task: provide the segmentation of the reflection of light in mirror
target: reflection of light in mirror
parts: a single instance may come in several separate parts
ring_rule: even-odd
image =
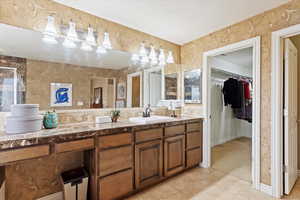
[[[149,60],[148,56],[144,56],[143,58],[142,56],[141,63],[142,65],[146,65],[149,61]]]
[[[58,37],[58,34],[54,24],[54,17],[52,16],[48,16],[47,20],[47,24],[44,32],[42,33],[44,34],[43,41],[50,44],[57,44],[56,37]]]
[[[76,42],[78,41],[78,36],[76,30],[76,24],[74,22],[70,21],[69,23],[69,27],[68,32],[66,37],[68,38],[66,39]]]
[[[99,45],[96,51],[96,53],[100,54],[104,54],[107,53],[106,47],[105,49],[103,46]]]
[[[66,38],[63,43],[63,46],[67,48],[75,48],[76,46],[75,42],[67,38]]]
[[[170,64],[174,63],[174,59],[173,56],[172,51],[169,51],[168,55],[167,60],[166,62]]]
[[[104,35],[104,39],[102,44],[104,48],[108,49],[112,49],[112,47],[109,36],[109,33],[105,32]]]
[[[96,46],[96,42],[94,34],[94,32],[93,28],[89,27],[88,26],[88,31],[86,39],[86,43],[93,46]]]
[[[82,50],[87,51],[91,51],[94,49],[90,46],[92,45],[87,44],[86,42],[82,42],[81,49]]]
[[[164,50],[162,49],[160,49],[159,58],[159,66],[163,66],[166,65],[165,57]]]
[[[146,51],[144,42],[142,42],[140,48],[139,52],[139,56],[143,58],[143,57],[147,57],[147,51]]]
[[[156,65],[158,61],[157,58],[157,54],[156,53],[153,45],[151,45],[150,50],[151,48],[150,52],[149,57],[151,60],[151,65]]]
[[[52,44],[57,44],[58,43],[56,39],[55,38],[55,37],[48,35],[44,35],[42,39],[45,43]]]

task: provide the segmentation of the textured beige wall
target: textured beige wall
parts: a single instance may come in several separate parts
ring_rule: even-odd
[[[120,77],[119,70],[104,69],[88,67],[84,67],[66,64],[48,62],[33,60],[27,60],[27,74],[26,89],[27,87],[26,96],[26,103],[33,103],[40,104],[40,109],[43,110],[49,109],[53,109],[53,107],[50,107],[50,83],[72,83],[72,95],[73,99],[72,106],[68,107],[55,107],[55,109],[77,109],[90,108],[91,87],[91,83],[92,79],[111,78]],[[77,106],[78,101],[84,102],[84,106]]]
[[[254,37],[261,36],[261,113],[261,181],[266,184],[270,185],[271,181],[270,171],[271,165],[271,85],[271,32],[293,25],[300,23],[300,0],[294,0],[289,3],[256,16],[208,35],[200,38],[185,45],[181,49],[181,58],[182,64],[197,67],[202,65],[202,58],[203,52]]]

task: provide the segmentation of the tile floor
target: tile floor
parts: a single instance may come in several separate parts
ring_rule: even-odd
[[[213,149],[213,167],[209,169],[200,168],[196,168],[183,173],[137,194],[127,199],[128,200],[273,200],[274,198],[253,189],[249,180],[249,169],[251,168],[246,166],[250,163],[244,163],[231,160],[233,155],[238,159],[247,160],[246,157],[250,155],[248,148],[250,148],[249,143],[250,142],[243,138],[227,143],[229,144],[219,145]],[[300,182],[299,180],[290,196],[281,199],[300,200]],[[243,148],[237,153],[231,153],[236,147]],[[224,152],[224,159],[219,160],[222,156],[221,152]],[[226,164],[227,167],[222,167],[221,163]],[[238,163],[242,164],[238,168]]]

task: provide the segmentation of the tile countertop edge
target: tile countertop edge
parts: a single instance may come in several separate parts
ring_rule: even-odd
[[[124,131],[129,128],[139,127],[146,126],[152,126],[185,121],[191,121],[196,120],[203,119],[203,116],[185,116],[183,117],[175,118],[171,120],[166,120],[158,121],[147,123],[135,123],[127,121],[120,121],[116,123],[110,123],[98,124],[85,122],[65,125],[61,125],[61,126],[55,129],[44,129],[40,131],[29,133],[23,134],[7,135],[4,131],[0,132],[0,151],[5,150],[35,145],[44,144],[49,144],[57,142],[87,138],[92,137],[99,135],[99,136],[109,134],[107,131],[117,129],[124,129]]]

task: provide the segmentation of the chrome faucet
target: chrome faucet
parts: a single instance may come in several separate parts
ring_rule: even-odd
[[[143,113],[143,117],[150,117],[150,112],[152,112],[152,111],[150,107],[151,107],[150,104],[148,104]]]

